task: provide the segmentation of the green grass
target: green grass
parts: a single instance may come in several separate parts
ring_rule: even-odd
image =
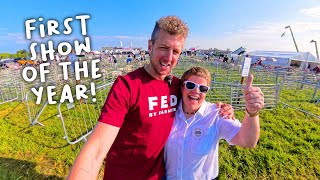
[[[0,128],[0,143],[1,141],[0,152],[0,164],[0,179],[17,179],[21,177],[24,179],[44,179],[51,178],[55,179],[64,178],[68,172],[69,168],[72,164],[83,143],[70,146],[63,138],[63,133],[60,120],[56,117],[57,111],[56,106],[48,106],[39,121],[46,125],[43,127],[37,125],[30,127],[25,106],[24,103],[11,103],[0,106],[0,117],[1,121]]]
[[[14,54],[6,53],[0,53],[0,57],[5,58],[9,58],[14,56]]]
[[[76,157],[84,143],[81,141],[74,145],[69,145],[65,139],[61,121],[58,115],[57,105],[48,105],[40,117],[38,121],[46,126],[30,126],[26,105],[24,102],[14,102],[0,105],[0,162],[0,179],[64,179],[67,175]],[[80,131],[84,132],[85,127],[85,123],[90,124],[89,117],[94,115],[93,126],[96,122],[101,108],[104,102],[105,96],[110,89],[110,85],[102,90],[97,90],[97,103],[93,103],[87,100],[88,104],[81,106],[77,104],[68,111],[64,103],[61,108],[62,113],[65,118],[65,124],[69,137],[71,141],[76,140],[81,135]],[[87,122],[81,121],[82,117],[72,118],[71,116],[75,117],[75,111],[81,112],[85,109],[83,117]],[[42,108],[29,101],[29,106],[37,111]],[[77,126],[75,126],[74,120],[78,120]],[[87,126],[89,131],[91,126]]]
[[[223,179],[320,179],[320,138],[319,134],[320,130],[320,121],[311,117],[308,117],[303,114],[291,109],[282,109],[280,108],[273,111],[263,111],[260,116],[261,122],[261,135],[257,147],[254,149],[244,149],[236,147],[229,147],[226,142],[221,142],[219,151],[220,159],[220,177]]]
[[[228,146],[226,142],[221,141],[219,152],[220,175],[221,179],[320,179],[320,120],[307,116],[303,113],[294,110],[290,108],[279,108],[274,110],[263,110],[260,116],[261,120],[261,136],[258,144],[255,149],[245,149]],[[59,118],[56,116],[57,112],[56,106],[48,106],[45,112],[41,117],[39,121],[46,125],[42,127],[37,125],[30,127],[24,103],[16,103],[0,105],[0,118],[2,123],[0,125],[0,179],[62,179],[66,177],[75,158],[83,144],[82,142],[75,145],[68,145],[63,138],[64,135]],[[241,111],[237,111],[237,118],[242,119],[244,113]]]

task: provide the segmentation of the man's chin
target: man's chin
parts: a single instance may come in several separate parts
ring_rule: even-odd
[[[160,68],[157,69],[158,74],[160,74],[164,75],[169,74],[171,69],[169,68],[165,69],[160,67]]]
[[[160,75],[164,75],[162,76],[170,74],[170,71],[158,71],[159,76]]]

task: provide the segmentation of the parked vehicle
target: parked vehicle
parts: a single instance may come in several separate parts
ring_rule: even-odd
[[[36,65],[37,64],[36,61],[35,61],[28,59],[21,59],[16,61],[20,64],[18,65]]]
[[[9,63],[14,62],[14,59],[8,59],[10,58],[6,59],[2,59],[1,61],[4,63]]]

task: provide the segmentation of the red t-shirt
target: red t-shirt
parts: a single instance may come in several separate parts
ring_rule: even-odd
[[[177,107],[180,100],[181,93],[180,88],[180,80],[174,76],[170,87],[166,81],[157,80],[147,73],[143,67],[124,76],[119,76],[114,83],[112,88],[109,93],[98,121],[115,126],[120,128],[119,132],[112,146],[107,155],[106,162],[104,179],[110,179],[114,180],[125,179],[160,179],[164,174],[165,170],[163,158],[163,149],[171,129]]]

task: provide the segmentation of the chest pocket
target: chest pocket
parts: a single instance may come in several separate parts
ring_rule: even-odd
[[[213,136],[214,134],[209,132],[205,126],[197,126],[192,128],[191,137],[191,152],[195,154],[202,155],[207,154],[210,150],[212,146],[212,142]]]

